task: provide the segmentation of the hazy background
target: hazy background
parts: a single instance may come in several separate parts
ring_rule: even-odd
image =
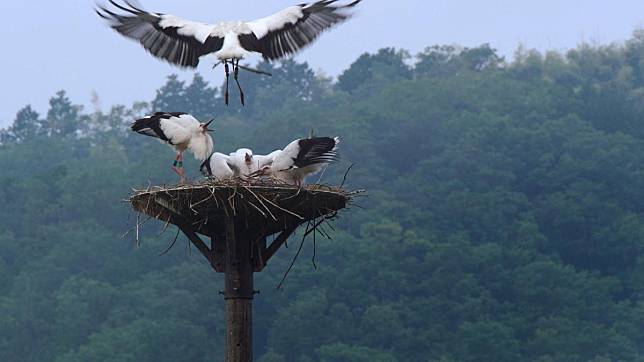
[[[603,0],[553,0],[527,1],[493,0],[489,1],[467,0],[434,1],[418,0],[389,1],[365,0],[354,19],[320,38],[317,43],[300,54],[296,59],[310,62],[313,69],[321,69],[329,75],[336,75],[362,53],[388,46],[395,46],[416,52],[431,44],[457,44],[469,47],[488,42],[503,55],[510,57],[520,42],[529,48],[565,50],[583,41],[607,43],[626,39],[635,27],[641,26],[644,13],[644,2],[640,0],[607,1]],[[31,103],[40,113],[46,109],[47,101],[57,90],[65,89],[74,101],[86,105],[90,104],[92,91],[97,92],[104,107],[115,103],[128,104],[136,100],[150,100],[167,75],[176,71],[183,78],[191,78],[192,71],[184,71],[152,58],[137,44],[127,40],[108,29],[93,12],[93,1],[82,0],[38,1],[0,1],[0,9],[3,19],[0,31],[4,49],[0,52],[0,76],[4,89],[0,102],[0,127],[8,125],[20,107]],[[291,0],[248,0],[235,2],[210,0],[143,0],[142,5],[149,11],[168,13],[187,18],[207,22],[229,19],[251,19],[264,16],[299,1]],[[220,70],[214,73],[207,72],[212,62],[206,59],[199,70],[218,85],[221,78]]]
[[[145,217],[133,213],[125,201],[133,190],[178,181],[169,167],[175,155],[170,148],[130,131],[131,121],[154,110],[182,110],[202,120],[215,118],[215,150],[225,153],[246,145],[261,155],[307,134],[342,136],[341,160],[324,171],[322,183],[369,191],[324,230],[328,231],[303,241],[301,228],[256,277],[253,334],[255,362],[558,361],[575,362],[644,361],[644,80],[644,28],[636,31],[644,4],[622,1],[603,8],[598,2],[539,2],[539,6],[457,1],[448,5],[398,1],[365,0],[355,20],[325,36],[298,59],[262,65],[274,78],[241,73],[247,102],[242,108],[234,85],[230,107],[222,100],[220,69],[212,73],[206,60],[202,69],[212,85],[190,72],[166,77],[177,70],[156,60],[100,23],[88,2],[39,3],[2,0],[3,20],[2,68],[4,117],[14,123],[0,131],[0,361],[39,362],[119,361],[208,362],[224,354],[224,319],[223,279],[182,235],[173,246],[177,229],[152,220],[134,232]],[[215,5],[244,3],[243,17],[261,16],[286,2],[223,1],[150,3],[146,7],[198,19],[234,17],[234,12]],[[185,166],[189,178],[200,181],[198,162],[188,155]],[[86,109],[92,89],[101,95],[103,112]],[[414,52],[437,43],[457,45],[432,47],[410,60],[405,51],[379,47],[394,46]],[[504,59],[522,42],[541,51],[524,51],[514,59]],[[281,290],[275,290],[297,254],[298,259]],[[315,73],[318,68],[339,76],[333,83]],[[127,104],[134,100],[146,101],[148,106]]]

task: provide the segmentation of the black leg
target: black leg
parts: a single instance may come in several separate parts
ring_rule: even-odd
[[[228,61],[224,59],[224,63],[226,82],[225,99],[225,104],[228,105],[229,103],[229,89],[228,91],[229,85],[229,68]]]
[[[234,78],[238,87],[240,94],[240,98],[242,106],[245,106],[245,99],[243,91],[238,79],[239,71],[239,64],[240,60],[238,58],[235,64],[235,60],[233,60],[233,66]]]

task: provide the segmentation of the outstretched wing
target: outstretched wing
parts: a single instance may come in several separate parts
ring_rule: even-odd
[[[338,160],[337,149],[337,145],[339,142],[339,138],[321,137],[315,137],[317,138],[298,139],[299,151],[293,161],[293,165],[296,167],[301,168],[315,164],[321,164],[334,162]]]
[[[275,14],[247,23],[254,35],[241,35],[239,39],[243,47],[249,50],[260,52],[265,59],[274,60],[296,52],[312,42],[325,30],[340,22],[348,19],[351,15],[343,11],[358,4],[362,0],[356,0],[344,5],[333,5],[338,0],[323,0],[312,3],[289,7]]]
[[[149,52],[156,57],[182,67],[194,67],[198,65],[200,56],[219,50],[223,45],[223,35],[212,34],[213,26],[201,23],[186,20],[170,15],[151,13],[136,7],[126,0],[126,6],[117,3],[113,0],[108,0],[112,5],[126,14],[120,14],[116,13],[98,4],[96,11],[99,16],[107,21],[110,27],[126,37],[136,40]]]

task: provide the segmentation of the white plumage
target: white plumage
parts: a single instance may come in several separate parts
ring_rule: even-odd
[[[327,137],[314,137],[316,138],[299,139],[294,141],[289,144],[282,150],[278,150],[265,157],[269,158],[271,162],[258,170],[252,175],[269,175],[279,179],[289,184],[300,186],[304,183],[305,178],[322,170],[326,165],[337,160],[337,146],[340,141],[338,137],[333,138]]]
[[[254,155],[252,150],[245,148],[241,148],[227,155],[219,153],[214,154],[203,162],[200,168],[203,175],[207,177],[213,177],[219,179],[223,179],[235,177],[246,178],[251,174],[256,172],[274,160],[272,154],[266,156],[260,155]]]
[[[312,42],[325,30],[349,18],[350,14],[344,11],[357,5],[361,0],[355,0],[343,5],[334,5],[338,0],[323,0],[289,7],[272,15],[252,21],[227,21],[209,24],[185,20],[175,16],[145,11],[125,0],[126,7],[113,0],[109,0],[112,5],[125,13],[119,14],[103,6],[97,5],[96,13],[108,22],[111,28],[123,35],[137,41],[149,52],[156,57],[182,67],[197,67],[200,57],[209,54],[214,54],[225,66],[226,80],[229,75],[228,61],[232,63],[234,77],[239,87],[242,105],[245,101],[237,78],[239,69],[253,70],[239,65],[239,61],[251,53],[258,53],[268,60],[276,60],[295,53]],[[225,97],[228,104],[228,91]]]
[[[213,24],[208,24],[187,20],[171,15],[147,12],[125,0],[125,6],[113,1],[109,0],[112,5],[126,14],[118,14],[100,5],[96,9],[99,16],[107,20],[112,28],[123,35],[140,42],[143,47],[155,56],[180,66],[196,67],[200,56],[213,53],[221,60],[241,59],[251,52],[258,52],[266,59],[275,60],[296,52],[313,41],[325,30],[338,23],[348,19],[351,15],[343,11],[356,5],[362,0],[356,0],[344,5],[334,5],[338,0],[325,0],[288,7],[274,14],[252,21],[224,21]]]
[[[207,177],[212,177],[218,180],[222,180],[232,178],[236,175],[230,164],[230,156],[217,152],[215,152],[208,158],[202,163],[200,169],[203,175]]]
[[[193,153],[196,159],[203,161],[213,152],[214,144],[213,139],[207,132],[211,131],[208,127],[213,120],[206,123],[202,123],[192,116],[186,113],[178,112],[158,112],[154,114],[137,120],[133,122],[131,129],[136,132],[141,134],[159,139],[160,141],[169,145],[176,151],[177,155],[173,164],[173,169],[180,177],[182,182],[184,181],[183,158],[183,153],[187,150]]]
[[[235,170],[236,176],[243,177],[257,170],[253,170],[253,151],[247,148],[241,148],[230,154],[230,162],[232,166]]]

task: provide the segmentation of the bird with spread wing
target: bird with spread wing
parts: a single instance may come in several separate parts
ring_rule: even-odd
[[[225,101],[228,105],[228,82],[231,71],[240,92],[241,103],[244,104],[244,94],[238,79],[239,69],[262,73],[263,72],[241,65],[240,61],[252,53],[260,53],[265,60],[277,60],[293,54],[311,43],[325,30],[348,19],[351,15],[348,11],[363,0],[356,0],[343,4],[338,4],[338,0],[323,0],[288,7],[272,15],[252,21],[224,21],[213,24],[208,24],[187,20],[171,15],[149,12],[127,0],[122,5],[114,0],[109,0],[115,10],[102,5],[97,5],[96,13],[108,22],[110,27],[124,36],[139,42],[144,48],[154,56],[181,67],[197,67],[200,57],[209,54],[214,54],[219,61],[224,67],[226,83]]]

